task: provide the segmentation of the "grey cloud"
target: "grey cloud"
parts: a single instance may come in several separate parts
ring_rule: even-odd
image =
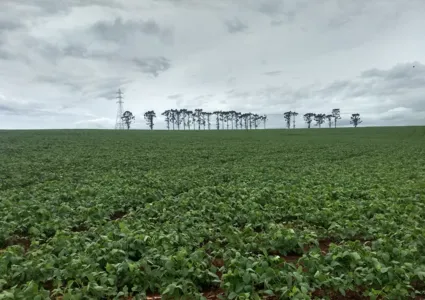
[[[15,20],[0,20],[0,34],[3,32],[12,31],[21,28],[25,27],[23,23],[18,22]]]
[[[9,34],[21,29],[25,28],[25,27],[24,23],[18,22],[16,20],[10,19],[5,19],[9,16],[5,15],[4,17],[0,12],[0,47],[3,47],[7,45]],[[11,53],[5,50],[0,48],[0,59],[10,59],[14,57],[15,56]]]
[[[283,21],[281,20],[272,20],[271,22],[270,20],[270,25],[275,26],[279,26],[283,24]]]
[[[226,20],[225,23],[227,29],[229,33],[236,33],[245,31],[248,27],[248,26],[243,23],[237,18],[236,17],[232,20]]]
[[[338,13],[331,18],[330,19],[327,25],[331,28],[338,28],[352,21],[355,17],[360,16],[363,12],[368,2],[359,0],[357,1],[342,1],[338,2]]]
[[[83,0],[69,0],[65,1],[53,0],[1,0],[6,4],[8,4],[16,6],[20,6],[33,9],[37,11],[41,15],[51,15],[64,12],[66,13],[71,11],[75,7],[81,7],[98,6],[116,8],[121,8],[124,6],[117,1],[113,0],[89,0],[91,1]]]
[[[178,99],[183,97],[183,95],[181,94],[172,94],[174,95],[170,95],[166,98],[171,99]]]
[[[408,77],[411,79],[424,78],[425,72],[425,66],[418,62],[413,62],[411,63],[398,64],[389,70],[380,70],[375,68],[373,69],[367,70],[361,73],[361,78],[381,78],[385,80],[391,80],[404,79]]]
[[[194,109],[199,108],[203,108],[216,96],[213,94],[204,94],[206,95],[201,95],[194,97],[190,100],[186,100],[181,97],[177,98],[176,104],[178,107],[185,108]]]
[[[184,100],[181,98],[180,98],[176,100],[176,103],[177,107],[181,107],[183,103]]]
[[[67,88],[71,92],[77,92],[81,91],[81,81],[79,82],[76,80],[68,77],[64,75],[56,74],[56,76],[52,75],[37,75],[34,79],[38,82],[51,84],[56,86],[61,85]]]
[[[15,56],[9,52],[4,50],[0,49],[0,60],[10,60],[15,58]]]
[[[62,86],[66,88],[71,92],[79,95],[79,98],[75,99],[73,103],[75,104],[93,99],[99,99],[112,100],[116,99],[116,93],[118,89],[132,82],[132,80],[124,77],[91,78],[70,77],[65,74],[60,73],[53,75],[39,75],[34,78],[37,82],[50,84],[57,87]]]
[[[63,112],[46,107],[38,103],[29,102],[25,103],[26,102],[9,101],[3,98],[0,98],[0,114],[6,115],[17,116],[31,116],[44,117],[49,116],[60,115],[64,114]]]
[[[148,35],[157,36],[165,43],[171,43],[173,38],[173,33],[171,29],[167,28],[161,28],[154,20],[142,21],[135,21],[131,20],[125,21],[121,18],[117,18],[112,21],[100,21],[92,26],[91,31],[97,36],[103,39],[119,43],[126,40],[131,37],[134,37],[135,34],[144,34]]]
[[[260,1],[259,7],[259,11],[264,14],[273,16],[282,12],[284,6],[284,2],[281,0],[269,0],[261,2]]]
[[[228,78],[226,82],[228,86],[230,86],[234,85],[236,81],[236,77],[232,76],[233,77]]]
[[[281,25],[285,23],[290,23],[295,21],[296,15],[306,8],[308,4],[308,0],[303,2],[299,1],[293,3],[289,3],[289,1],[279,0],[265,0],[261,1],[258,1],[258,5],[257,10],[261,13],[274,19],[269,23],[273,26],[277,26]],[[295,5],[289,5],[295,3]]]
[[[18,110],[17,110],[10,105],[2,104],[0,102],[0,112],[10,113],[13,114],[17,114],[18,112]]]
[[[102,78],[98,80],[85,82],[82,88],[82,97],[85,99],[98,99],[113,100],[117,99],[117,92],[119,88],[123,91],[124,102],[126,97],[125,88],[126,85],[130,84],[134,80],[124,77],[110,77],[108,78]]]
[[[228,98],[238,99],[242,101],[238,108],[240,110],[245,110],[249,109],[254,110],[262,110],[266,107],[274,111],[274,106],[282,106],[295,104],[297,100],[296,93],[291,91],[288,87],[282,86],[270,86],[254,91],[235,91],[235,90],[227,92]],[[245,104],[242,103],[250,103],[245,109]]]
[[[291,108],[316,112],[323,109],[323,103],[339,106],[346,115],[357,112],[365,114],[375,114],[379,120],[406,119],[408,115],[417,119],[424,116],[425,112],[425,65],[415,62],[415,68],[412,68],[412,63],[401,64],[387,70],[372,69],[364,71],[358,77],[351,80],[337,80],[323,87],[319,87],[315,85],[305,86],[297,89],[293,89],[287,86],[270,86],[254,91],[232,90],[226,92],[228,98],[237,100],[240,110],[256,107],[261,111],[266,106],[270,112],[274,108],[283,110]],[[359,106],[364,111],[357,111]],[[242,103],[249,103],[249,106]]]
[[[143,72],[143,73],[150,74],[155,77],[158,77],[160,73],[162,73],[169,69],[171,66],[171,61],[164,57],[150,57],[148,58],[137,58],[133,59],[133,62],[137,69]]]
[[[88,55],[87,49],[83,46],[79,45],[67,45],[62,51],[63,55],[66,56],[74,57],[79,58],[86,58]]]
[[[270,72],[265,72],[264,75],[273,76],[279,75],[283,72],[281,71],[268,71]]]

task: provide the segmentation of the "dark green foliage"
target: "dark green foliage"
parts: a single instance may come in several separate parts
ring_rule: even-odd
[[[158,293],[175,300],[186,294],[186,299],[201,299],[201,291],[221,287],[227,299],[258,299],[264,295],[274,294],[284,299],[309,299],[332,291],[339,294],[362,293],[372,298],[378,295],[388,299],[408,299],[422,292],[425,270],[425,127],[400,127],[396,128],[360,128],[311,130],[211,131],[0,131],[0,299],[46,299],[64,295],[63,299],[115,299]],[[324,248],[323,240],[329,241],[322,255],[316,245]]]

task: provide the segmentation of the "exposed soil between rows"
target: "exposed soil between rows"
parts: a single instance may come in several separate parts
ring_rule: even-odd
[[[314,297],[321,298],[328,297],[333,300],[339,300],[350,299],[363,300],[370,299],[370,297],[364,296],[362,291],[353,291],[349,290],[345,291],[345,295],[342,294],[338,291],[326,290],[315,290],[312,294],[313,299]],[[376,298],[379,299],[381,298]]]
[[[355,299],[362,300],[369,299],[369,297],[363,295],[363,291],[360,287],[358,291],[347,290],[344,295],[338,291],[330,290],[318,289],[312,292],[312,298],[322,298],[327,297],[332,300]],[[201,293],[207,300],[220,300],[219,296],[225,299],[225,290],[218,288],[211,288],[211,290],[207,290]],[[20,236],[15,236],[7,240],[7,246],[16,245],[22,245],[26,251],[30,248],[31,242],[29,238]],[[340,241],[336,242],[331,239],[318,240],[318,247],[320,248],[322,255],[329,253],[330,243],[341,244],[349,240]],[[294,263],[299,267],[298,261],[302,256],[302,254],[290,254],[286,255],[278,255],[287,263]],[[225,265],[225,261],[221,258],[216,258],[211,261],[212,265],[219,269]],[[53,281],[48,281],[43,284],[44,289],[52,291],[54,289],[53,285]],[[418,290],[425,289],[425,284],[422,282],[413,282],[412,285]],[[152,294],[147,296],[147,300],[159,300],[163,298],[160,294]],[[262,300],[274,300],[278,299],[278,296],[263,296]],[[122,212],[113,214],[119,219],[126,214]],[[306,253],[311,250],[314,246],[307,246],[302,250]],[[222,272],[217,269],[216,274],[221,280],[222,276]],[[425,296],[416,296],[414,300],[424,300]],[[357,239],[351,241],[372,242],[369,240]],[[52,299],[62,299],[61,295],[56,297],[52,297]],[[131,296],[125,299],[134,299]],[[272,252],[271,255],[275,255],[277,254]],[[308,271],[304,268],[303,266],[304,271]],[[382,299],[378,297],[377,299]]]
[[[110,216],[110,220],[113,221],[121,219],[127,214],[127,212],[121,211],[117,211],[113,213]]]
[[[4,250],[8,247],[16,245],[19,245],[23,247],[26,254],[31,245],[31,241],[30,238],[23,236],[13,236],[9,238],[8,238],[5,243],[5,247],[2,249],[0,249],[0,250]]]
[[[79,225],[73,226],[71,229],[72,232],[83,232],[88,230],[89,229],[87,225],[81,224]]]
[[[368,243],[373,242],[370,240],[358,239],[338,241],[334,241],[333,239],[323,239],[318,241],[318,246],[320,250],[322,255],[326,255],[329,251],[331,243],[332,244],[340,245],[348,241],[359,241],[363,243]],[[270,255],[278,255],[284,260],[289,263],[296,262],[304,255],[302,254],[292,253],[285,255],[279,255],[278,252],[274,251],[275,252],[269,252]],[[315,247],[315,245],[311,245],[309,246],[305,246],[303,250],[303,253],[308,253],[311,249]]]

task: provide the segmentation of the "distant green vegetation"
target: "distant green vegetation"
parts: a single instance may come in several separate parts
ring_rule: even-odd
[[[221,131],[0,131],[0,299],[141,299],[162,293],[162,299],[215,299],[221,295],[226,299],[296,299],[350,297],[359,300],[361,296],[384,299],[410,299],[425,293],[425,129],[420,127],[387,128]]]

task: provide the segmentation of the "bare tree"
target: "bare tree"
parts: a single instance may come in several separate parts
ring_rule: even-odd
[[[128,131],[130,128],[131,123],[135,120],[135,118],[131,111],[125,111],[122,116],[121,118],[124,122],[126,124]]]
[[[340,109],[336,108],[338,109],[333,109],[332,111],[332,115],[334,119],[334,125],[336,129],[337,120],[341,119],[340,114]]]
[[[352,114],[350,124],[353,124],[355,128],[356,126],[357,128],[358,124],[362,123],[362,121],[360,117],[360,114],[358,113],[354,113],[356,114]]]

